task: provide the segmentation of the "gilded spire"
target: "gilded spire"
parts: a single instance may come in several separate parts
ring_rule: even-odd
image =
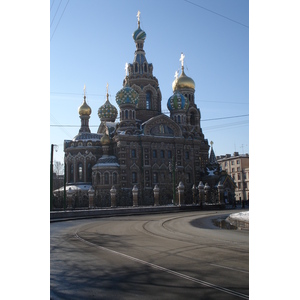
[[[82,104],[78,109],[79,114],[80,116],[85,115],[90,115],[91,113],[91,109],[87,103],[86,102],[86,87],[84,84],[84,99]]]

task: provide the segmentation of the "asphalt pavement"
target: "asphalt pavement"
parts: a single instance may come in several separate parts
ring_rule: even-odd
[[[201,211],[181,212],[155,215],[123,216],[94,219],[90,219],[51,223],[50,258],[50,299],[56,299],[208,299],[249,299],[249,231],[220,229],[213,224],[212,219],[223,218],[238,210],[227,211]]]

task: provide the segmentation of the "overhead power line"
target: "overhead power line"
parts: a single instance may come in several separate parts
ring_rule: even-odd
[[[68,0],[61,15],[59,20],[57,24],[51,37],[50,40],[51,41],[53,37],[60,22],[64,13],[69,2],[69,0]]]
[[[53,18],[51,23],[50,26],[51,27],[54,21],[58,11],[62,2],[62,0],[61,0],[58,6]],[[50,9],[51,11],[51,8]]]
[[[217,118],[202,120],[200,121],[212,121],[228,119],[244,117],[249,116],[249,114],[245,114],[247,115],[242,115],[226,117]],[[64,124],[65,125],[61,124],[50,124],[50,127],[78,127],[82,126],[80,124],[76,125]],[[91,125],[88,127],[99,127],[99,125]],[[58,123],[57,120],[56,122]]]
[[[186,2],[196,6],[202,9],[219,16],[224,18],[228,20],[238,24],[247,28],[248,28],[250,27],[237,21],[223,15],[211,10],[204,7],[198,4],[192,2],[188,0],[183,0]]]

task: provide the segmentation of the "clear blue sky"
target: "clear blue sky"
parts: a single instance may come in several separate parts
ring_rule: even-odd
[[[249,117],[222,119],[227,117],[249,115],[249,3],[245,0],[183,0],[161,1],[156,0],[140,1],[130,0],[126,1],[116,0],[105,1],[95,0],[84,1],[80,0],[50,0],[50,125],[50,143],[59,145],[58,150],[54,155],[54,160],[63,161],[63,140],[74,138],[80,127],[78,108],[83,100],[83,88],[86,84],[87,103],[92,107],[90,126],[92,132],[96,132],[100,123],[97,112],[99,107],[105,102],[106,84],[109,83],[110,102],[116,106],[115,95],[121,88],[125,73],[125,62],[131,63],[134,57],[135,45],[132,36],[137,27],[137,11],[141,12],[141,27],[147,34],[144,48],[148,62],[153,64],[153,72],[159,82],[162,95],[162,111],[169,115],[166,103],[172,92],[172,85],[175,71],[180,69],[180,55],[182,51],[185,55],[185,72],[195,81],[196,87],[195,97],[197,105],[201,112],[201,124],[206,140],[213,141],[216,155],[237,152],[244,153],[249,152]],[[78,127],[63,127],[62,125],[74,125]]]

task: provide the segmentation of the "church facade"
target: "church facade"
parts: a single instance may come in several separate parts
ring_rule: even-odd
[[[209,145],[203,134],[201,126],[201,113],[195,102],[195,82],[184,73],[184,55],[181,53],[181,75],[177,75],[172,85],[173,94],[168,100],[167,105],[170,115],[162,114],[161,101],[162,97],[158,80],[153,74],[153,65],[147,61],[144,49],[146,34],[141,28],[138,14],[138,29],[132,34],[136,47],[133,62],[126,65],[126,75],[121,89],[116,95],[115,100],[119,108],[119,114],[116,107],[110,101],[107,87],[107,100],[98,110],[100,121],[99,127],[96,133],[92,133],[89,127],[89,119],[92,112],[86,101],[85,92],[82,104],[78,110],[81,121],[81,126],[77,135],[71,140],[65,140],[64,145],[65,156],[67,191],[74,191],[74,207],[88,206],[88,191],[93,191],[94,207],[103,207],[110,206],[110,189],[114,186],[117,191],[117,206],[132,205],[132,190],[135,185],[139,192],[139,205],[154,205],[153,188],[158,185],[160,192],[160,204],[167,204],[176,203],[175,188],[181,181],[185,188],[186,203],[193,202],[192,195],[193,185],[197,187],[203,176],[207,174],[207,166],[209,162]]]

